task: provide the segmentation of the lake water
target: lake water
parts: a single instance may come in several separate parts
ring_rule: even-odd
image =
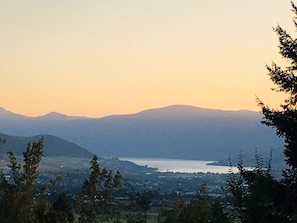
[[[146,166],[159,169],[158,170],[158,171],[163,172],[172,172],[193,173],[201,172],[205,173],[209,172],[214,173],[227,173],[230,169],[230,167],[226,166],[220,166],[208,165],[206,164],[210,163],[214,161],[191,160],[169,159],[147,158],[130,158],[124,157],[126,158],[120,158],[121,160],[125,160],[130,161],[138,165],[142,166]],[[233,172],[234,171],[238,170],[235,168],[233,168]]]

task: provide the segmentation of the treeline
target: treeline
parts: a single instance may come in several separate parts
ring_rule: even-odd
[[[47,199],[47,193],[50,187],[54,185],[61,179],[58,175],[55,179],[49,179],[48,183],[41,186],[36,184],[38,173],[38,167],[43,155],[44,137],[37,142],[29,143],[23,155],[23,163],[18,162],[14,154],[9,153],[10,165],[9,163],[10,173],[1,172],[0,185],[0,222],[6,223],[25,223],[34,222],[38,223],[63,222],[75,222],[75,218],[79,222],[92,222],[105,221],[110,215],[110,204],[112,197],[112,192],[120,183],[121,174],[118,171],[114,176],[112,172],[99,166],[97,155],[91,160],[90,175],[83,183],[81,191],[74,196],[74,201],[70,201],[68,197],[64,194],[60,194],[56,200],[51,204]]]
[[[10,172],[1,172],[0,185],[0,222],[33,223],[48,223],[52,222],[61,223],[113,222],[130,223],[144,223],[149,219],[148,214],[154,199],[157,195],[158,191],[146,191],[138,192],[133,195],[129,194],[129,201],[121,205],[120,201],[115,199],[115,195],[123,196],[123,191],[117,191],[121,183],[121,172],[113,173],[100,166],[96,155],[90,162],[90,175],[84,182],[79,192],[73,195],[73,200],[61,193],[54,202],[47,201],[47,191],[60,180],[59,176],[53,179],[48,179],[48,183],[41,185],[36,183],[38,179],[38,167],[43,155],[43,149],[44,139],[42,138],[38,141],[28,145],[24,154],[22,163],[18,162],[13,154],[9,153],[10,165],[9,163]],[[295,183],[290,180],[295,176],[291,175],[292,169],[284,171],[283,179],[277,181],[271,174],[270,161],[264,165],[261,157],[256,152],[255,157],[256,164],[253,170],[248,170],[243,167],[243,162],[240,157],[236,173],[230,171],[224,189],[225,197],[215,198],[208,196],[206,184],[199,190],[194,198],[190,200],[177,199],[171,206],[159,207],[156,221],[160,223],[185,223],[200,222],[225,223],[240,222],[244,223],[261,222],[296,222],[296,196]]]
[[[73,195],[73,199],[71,199],[63,193],[58,195],[57,199],[52,202],[48,201],[47,193],[60,179],[60,175],[53,179],[48,179],[48,182],[43,185],[37,184],[39,163],[41,162],[43,155],[44,138],[43,137],[37,142],[29,143],[23,155],[23,162],[18,162],[13,153],[8,153],[10,162],[8,172],[1,172],[0,185],[0,222],[6,223],[73,223],[118,222],[137,223],[146,222],[148,218],[147,213],[152,206],[153,200],[157,195],[157,191],[146,190],[141,192],[131,193],[127,192],[127,197],[129,197],[129,201],[122,204],[114,198],[121,183],[121,176],[120,172],[113,173],[104,168],[101,168],[95,155],[90,162],[90,173],[88,178],[84,182],[79,192]],[[207,194],[206,185],[204,185],[193,200],[189,203],[180,199],[176,201],[172,207],[162,207],[159,209],[158,222],[194,222],[195,219],[204,219],[209,222],[209,218],[214,222],[222,222],[223,218],[227,221],[228,217],[219,201],[215,200],[210,202]],[[122,196],[123,192],[119,190],[119,195]]]
[[[272,176],[270,162],[264,165],[260,155],[255,154],[256,166],[251,170],[244,168],[241,157],[238,163],[238,173],[230,172],[224,188],[225,199],[221,200],[210,198],[207,194],[206,184],[198,191],[196,197],[189,201],[178,199],[171,207],[160,207],[158,214],[158,223],[204,223],[208,222],[217,223],[264,223],[268,222],[279,223],[288,223],[297,222],[297,75],[297,39],[293,39],[285,30],[278,26],[273,30],[278,34],[280,54],[286,59],[288,66],[284,69],[274,63],[267,67],[270,78],[277,87],[273,90],[284,93],[288,96],[281,105],[279,110],[271,109],[258,99],[258,102],[264,116],[263,123],[275,129],[277,135],[285,138],[285,158],[288,168],[283,170],[281,178],[277,179]],[[113,194],[121,182],[121,176],[119,172],[114,174],[106,169],[100,167],[96,155],[91,161],[90,175],[84,182],[79,193],[75,194],[72,203],[65,194],[61,194],[54,202],[48,202],[46,195],[47,190],[59,180],[59,178],[49,179],[48,184],[40,186],[36,184],[38,173],[38,167],[43,155],[43,137],[38,141],[28,145],[23,157],[23,163],[19,163],[13,153],[9,153],[10,165],[9,163],[10,173],[2,172],[0,178],[0,222],[19,223],[41,223],[54,222],[58,223],[83,222],[93,223],[98,222],[116,222],[139,223],[147,221],[147,214],[156,191],[145,191],[137,194],[133,197],[136,208],[130,211],[121,212],[116,206]],[[297,30],[297,8],[291,1],[293,12],[295,13],[294,24]],[[5,144],[5,139],[0,141]]]

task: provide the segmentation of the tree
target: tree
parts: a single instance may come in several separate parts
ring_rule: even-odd
[[[241,155],[238,164],[238,173],[230,171],[227,179],[226,188],[226,194],[230,212],[230,216],[234,222],[250,223],[257,222],[268,222],[283,223],[288,222],[287,216],[284,211],[283,206],[286,196],[286,188],[282,183],[274,179],[272,175],[271,176],[270,160],[268,161],[266,166],[264,166],[262,158],[256,152],[255,156],[256,166],[251,170],[243,167],[243,159]]]
[[[82,187],[82,191],[76,196],[75,203],[75,210],[79,217],[79,222],[82,223],[86,222],[87,223],[91,222],[93,223],[103,221],[110,217],[112,214],[111,205],[112,191],[115,187],[119,186],[121,177],[120,173],[118,172],[113,176],[111,171],[109,171],[105,168],[101,169],[98,162],[98,158],[95,154],[91,161],[91,166],[90,168],[91,172],[89,178],[85,180],[85,181]]]
[[[157,195],[157,191],[147,190],[142,191],[144,192],[137,192],[133,200],[134,200],[138,210],[141,211],[144,215],[144,219],[146,222],[147,218],[147,213],[153,202],[153,198]]]
[[[289,66],[285,68],[281,68],[274,63],[270,66],[266,66],[269,72],[268,74],[273,83],[277,85],[277,88],[273,88],[274,91],[286,93],[288,96],[281,105],[281,109],[279,110],[272,109],[259,100],[259,104],[262,108],[262,112],[264,115],[264,119],[263,123],[276,129],[276,134],[285,138],[285,151],[286,161],[288,165],[295,169],[297,168],[297,109],[297,105],[296,107],[297,99],[297,39],[293,39],[284,29],[279,26],[277,26],[274,30],[277,34],[279,38],[279,44],[280,54],[289,62]],[[291,2],[293,10],[295,14],[294,21],[295,26],[297,29],[297,7]]]
[[[297,39],[292,38],[282,27],[278,26],[274,29],[279,39],[279,51],[282,57],[287,61],[288,65],[285,69],[273,63],[271,66],[267,66],[269,76],[272,81],[277,87],[272,90],[285,93],[287,97],[281,105],[280,109],[272,109],[268,106],[258,99],[259,105],[261,106],[264,117],[263,123],[275,129],[277,135],[285,139],[284,151],[286,164],[287,163],[290,167],[284,171],[282,183],[286,186],[287,191],[286,202],[284,203],[289,221],[297,221]],[[297,6],[291,1],[292,11],[296,15],[292,18],[296,29],[297,27]]]
[[[71,203],[70,202],[65,193],[62,194],[61,193],[53,204],[53,212],[57,214],[56,215],[60,216],[59,217],[59,218],[64,220],[64,222],[71,223],[75,222],[74,221],[74,216]]]
[[[164,208],[160,210],[158,218],[158,222],[163,223],[191,223],[195,222],[204,223],[212,222],[213,223],[230,223],[229,219],[225,213],[224,214],[223,208],[219,201],[216,200],[210,203],[207,193],[207,189],[206,185],[203,185],[197,194],[196,198],[191,201],[190,203],[186,203],[186,202],[180,199],[175,202],[172,208],[168,210]]]
[[[184,215],[187,206],[186,202],[181,199],[177,199],[171,208],[161,207],[158,214],[158,223],[175,223],[179,222],[179,220],[180,216]]]
[[[11,172],[7,173],[1,172],[0,181],[0,222],[15,222],[24,223],[37,221],[38,217],[38,213],[42,210],[44,215],[49,210],[48,208],[47,201],[43,200],[45,208],[41,209],[38,202],[40,201],[43,194],[47,189],[49,185],[41,187],[37,187],[36,182],[38,172],[39,164],[42,158],[43,154],[44,138],[42,137],[38,142],[28,143],[26,150],[23,154],[23,164],[19,163],[12,152],[8,153],[10,161],[9,167]]]
[[[32,221],[36,218],[35,213],[37,207],[37,203],[35,194],[34,190],[35,182],[37,176],[38,170],[38,165],[41,160],[43,153],[43,138],[38,141],[32,144],[28,144],[26,151],[24,153],[24,165],[22,166],[17,160],[13,153],[9,152],[11,175],[4,175],[4,173],[1,174],[0,188],[1,192],[0,207],[1,211],[0,216],[1,222],[28,222]]]

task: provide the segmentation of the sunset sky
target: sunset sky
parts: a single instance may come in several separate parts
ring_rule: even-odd
[[[279,24],[294,37],[295,28],[292,21],[293,15],[289,0],[103,0],[7,0],[0,3],[0,78],[0,106],[13,112],[30,116],[38,116],[54,111],[70,115],[97,117],[113,114],[123,114],[134,113],[145,109],[161,107],[174,104],[182,104],[215,109],[234,110],[245,109],[259,111],[255,98],[259,97],[266,103],[275,108],[283,99],[269,89],[274,86],[267,75],[265,64],[270,65],[272,61],[285,65],[278,52],[278,39],[272,28]]]

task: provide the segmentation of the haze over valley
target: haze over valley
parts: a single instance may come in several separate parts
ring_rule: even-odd
[[[115,115],[99,118],[74,117],[52,112],[46,115],[38,117],[28,117],[10,112],[2,108],[0,111],[0,117],[1,125],[0,132],[7,135],[20,136],[50,135],[58,137],[76,144],[77,146],[88,150],[90,154],[94,153],[101,157],[131,157],[154,158],[192,159],[199,160],[216,160],[228,159],[228,157],[237,157],[240,152],[248,154],[254,154],[255,148],[262,153],[268,154],[271,149],[275,151],[283,145],[283,140],[277,137],[272,129],[260,123],[262,117],[261,113],[243,110],[239,111],[228,111],[208,109],[182,105],[173,105],[168,107],[146,110],[135,114],[123,115]]]
[[[288,223],[297,222],[297,40],[294,36],[297,26],[297,5],[292,1],[240,1],[236,0],[222,1],[173,0],[161,1],[83,1],[79,0],[63,1],[1,1],[0,6],[0,56],[1,60],[0,149],[0,223],[46,223],[96,223],[184,223],[201,222],[224,223],[246,223],[265,222]]]

